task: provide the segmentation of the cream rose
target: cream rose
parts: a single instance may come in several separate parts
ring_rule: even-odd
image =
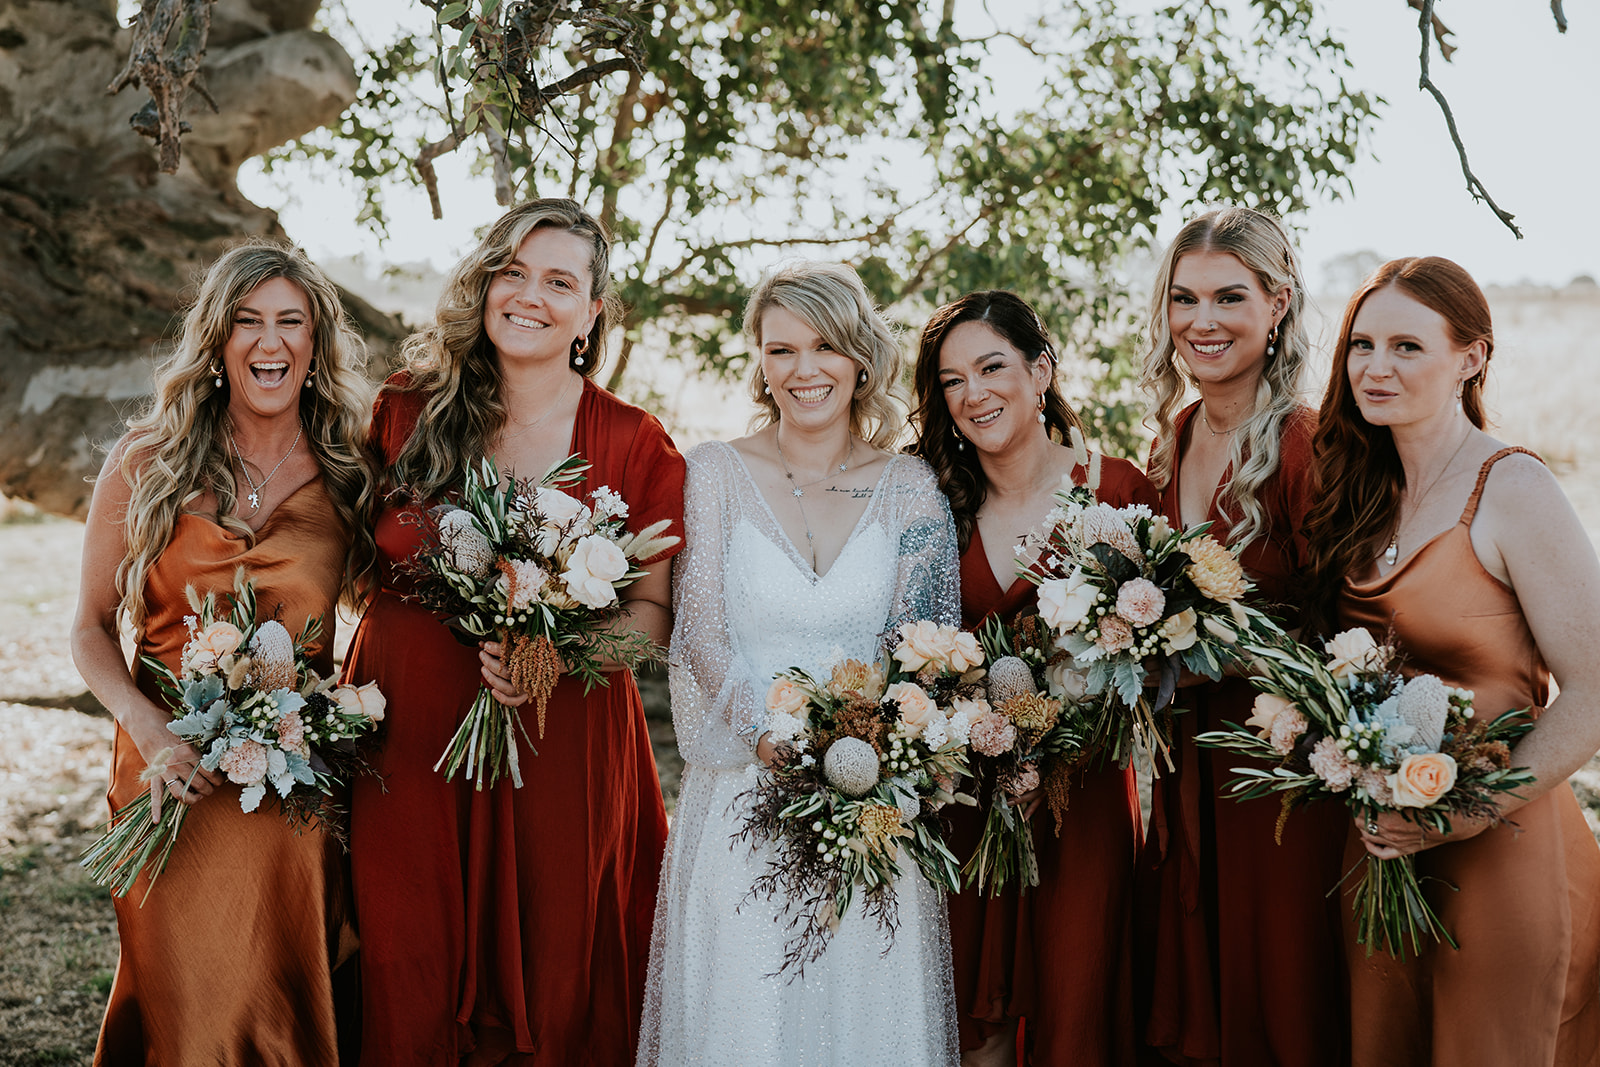
[[[238,628],[226,621],[218,621],[210,624],[192,637],[185,649],[184,667],[208,672],[216,668],[220,659],[237,651],[243,641],[243,634]]]
[[[1189,608],[1165,620],[1157,631],[1159,635],[1165,642],[1167,652],[1180,652],[1191,648],[1198,639],[1197,623],[1198,615],[1194,608]]]
[[[928,620],[903,624],[899,629],[901,639],[893,654],[895,658],[907,672],[916,672],[931,663],[937,665],[945,662],[950,644],[949,638],[936,623]]]
[[[786,676],[778,676],[772,683],[767,691],[765,703],[768,711],[798,715],[808,703],[808,697],[796,681]]]
[[[937,705],[922,687],[912,682],[901,682],[888,686],[884,696],[898,704],[901,722],[914,732],[921,731],[938,712]]]
[[[1387,781],[1393,794],[1393,804],[1402,807],[1428,807],[1440,799],[1456,784],[1457,764],[1451,755],[1435,752],[1408,756],[1402,762],[1396,773],[1388,776]]]
[[[1045,676],[1047,686],[1051,695],[1072,702],[1080,700],[1087,691],[1087,673],[1076,669],[1073,658],[1067,657],[1046,667]]]
[[[545,486],[535,489],[534,509],[546,525],[565,526],[587,510],[579,500],[560,490]]]
[[[561,576],[570,595],[581,604],[594,609],[607,607],[616,601],[617,595],[612,583],[622,578],[628,571],[627,559],[612,541],[597,535],[589,535],[580,539],[568,560],[566,569]]]
[[[1378,646],[1370,633],[1362,628],[1353,628],[1336,635],[1328,641],[1325,650],[1328,669],[1335,678],[1346,680],[1360,673],[1382,669],[1385,658],[1384,651]]]
[[[1080,627],[1087,618],[1099,595],[1099,590],[1087,577],[1080,568],[1075,568],[1067,578],[1047,580],[1039,585],[1038,600],[1041,617],[1059,633],[1067,633]]]
[[[984,653],[975,635],[965,631],[955,631],[948,659],[948,664],[951,670],[957,673],[964,673],[980,665],[984,660]]]
[[[328,696],[338,704],[343,711],[352,714],[359,714],[374,722],[382,721],[386,711],[386,699],[374,681],[360,686],[341,685],[329,691]]]
[[[1275,722],[1281,714],[1294,709],[1294,704],[1276,695],[1262,692],[1255,697],[1251,716],[1245,722],[1245,727],[1256,729],[1259,737],[1266,738],[1271,734]]]

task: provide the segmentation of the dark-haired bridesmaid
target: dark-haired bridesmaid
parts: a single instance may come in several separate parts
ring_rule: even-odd
[[[1172,756],[1177,766],[1154,781],[1150,829],[1140,858],[1138,916],[1142,1036],[1154,1055],[1182,1065],[1329,1067],[1345,1062],[1345,1014],[1338,904],[1326,895],[1338,882],[1347,823],[1342,806],[1324,802],[1293,813],[1279,829],[1280,803],[1271,798],[1240,802],[1220,792],[1240,760],[1235,753],[1197,748],[1196,734],[1247,719],[1256,693],[1241,676],[1181,688],[1174,704]],[[1141,383],[1152,395],[1156,436],[1148,468],[1170,522],[1188,528],[1209,521],[1212,536],[1241,552],[1240,560],[1257,587],[1256,604],[1293,627],[1300,625],[1305,548],[1301,526],[1313,499],[1310,450],[1315,416],[1299,399],[1300,379],[1311,351],[1303,318],[1304,287],[1293,247],[1277,220],[1244,207],[1203,214],[1183,227],[1164,256],[1151,299],[1149,344]],[[1200,399],[1184,405],[1191,388]]]
[[[1021,896],[1014,885],[993,897],[971,889],[948,897],[963,1064],[970,1066],[1017,1063],[1018,1020],[1026,1016],[1029,1053],[1038,1064],[1129,1064],[1134,1056],[1130,903],[1139,814],[1133,771],[1110,767],[1086,772],[1072,782],[1070,806],[1058,831],[1048,813],[1034,822],[1041,885]],[[1082,423],[1062,397],[1055,378],[1056,353],[1046,326],[1031,306],[1011,291],[972,292],[936,310],[922,331],[915,374],[917,439],[914,451],[930,463],[951,503],[961,548],[962,625],[973,630],[990,618],[1010,619],[1036,609],[1036,587],[1017,576],[1018,547],[1029,530],[1041,529],[1062,482],[1095,483],[1098,499],[1114,506],[1159,503],[1143,472],[1127,461],[1096,456],[1079,466],[1069,440]],[[984,820],[976,809],[952,808],[952,847],[963,862],[975,851]]]
[[[1432,946],[1404,961],[1357,946],[1346,902],[1354,1063],[1359,1067],[1437,1064],[1600,1065],[1600,852],[1566,779],[1600,748],[1600,567],[1586,532],[1548,469],[1527,449],[1508,447],[1484,432],[1483,386],[1494,345],[1489,305],[1469,274],[1450,260],[1431,257],[1390,261],[1362,284],[1345,311],[1315,443],[1320,495],[1308,528],[1317,594],[1341,627],[1364,626],[1381,640],[1392,630],[1411,671],[1437,674],[1448,685],[1472,689],[1479,715],[1533,706],[1538,724],[1511,752],[1511,764],[1531,769],[1538,781],[1515,794],[1495,794],[1498,818],[1454,818],[1448,834],[1436,834],[1391,813],[1356,828],[1345,862],[1413,855],[1428,898],[1461,947]]]

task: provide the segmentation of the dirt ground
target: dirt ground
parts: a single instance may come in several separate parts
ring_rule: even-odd
[[[44,518],[13,507],[0,518],[0,796],[0,1065],[89,1064],[117,956],[115,922],[107,893],[87,881],[75,861],[103,817],[112,723],[84,686],[72,664],[67,639],[76,592],[82,527],[74,522]],[[659,673],[641,680],[669,810],[677,794],[681,767],[667,714],[664,678]],[[1600,542],[1600,504],[1592,491],[1596,466],[1581,462],[1561,472],[1593,538]],[[1594,830],[1600,835],[1600,762],[1598,758],[1573,779]]]

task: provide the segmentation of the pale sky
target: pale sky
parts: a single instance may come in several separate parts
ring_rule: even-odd
[[[1433,77],[1450,99],[1475,171],[1499,203],[1514,214],[1526,237],[1518,242],[1489,211],[1469,198],[1441,113],[1432,99],[1417,89],[1418,15],[1401,0],[1326,0],[1356,68],[1347,75],[1351,84],[1386,98],[1366,157],[1353,169],[1354,193],[1344,200],[1323,203],[1293,221],[1300,229],[1303,258],[1316,285],[1322,264],[1344,253],[1371,250],[1384,257],[1433,253],[1458,260],[1484,284],[1527,281],[1558,286],[1583,273],[1600,276],[1600,216],[1591,193],[1600,156],[1595,108],[1600,102],[1600,13],[1592,5],[1568,4],[1571,30],[1560,36],[1543,0],[1438,0],[1437,13],[1453,31],[1459,50],[1449,64],[1434,54]],[[448,156],[440,164],[447,218],[435,223],[420,192],[390,201],[394,233],[386,249],[352,221],[358,208],[352,192],[324,182],[291,198],[247,166],[239,185],[254,201],[279,209],[287,232],[318,258],[365,253],[369,258],[394,262],[426,260],[445,267],[471,245],[473,229],[498,216],[486,179],[466,177],[464,162]],[[356,17],[376,30],[396,9],[390,0],[347,0]],[[1185,212],[1177,207],[1161,223],[1161,238],[1169,238]],[[969,17],[982,17],[975,0],[967,0]],[[996,12],[1009,9],[1009,0],[990,0]]]

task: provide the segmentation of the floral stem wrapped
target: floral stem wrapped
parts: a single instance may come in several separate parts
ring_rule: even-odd
[[[1359,819],[1393,811],[1427,829],[1448,834],[1453,815],[1504,822],[1494,796],[1523,788],[1535,779],[1525,768],[1511,767],[1510,749],[1533,725],[1526,709],[1507,712],[1491,720],[1477,717],[1471,691],[1448,687],[1430,673],[1405,678],[1397,668],[1392,645],[1379,646],[1365,629],[1353,629],[1334,636],[1321,652],[1287,638],[1247,644],[1258,675],[1251,680],[1260,691],[1248,722],[1198,736],[1198,744],[1245,753],[1272,766],[1233,768],[1238,776],[1225,787],[1240,800],[1282,793],[1286,812],[1292,806],[1330,797],[1344,802]],[[1383,860],[1369,855],[1353,891],[1358,940],[1371,953],[1380,948],[1403,959],[1408,945],[1417,953],[1431,940],[1458,946],[1425,896],[1411,856]]]
[[[1042,787],[1059,836],[1071,778],[1090,756],[1090,726],[1078,705],[1086,689],[1083,675],[1073,669],[1071,657],[1055,647],[1049,630],[1037,614],[1022,614],[1009,625],[994,617],[980,630],[979,640],[989,664],[985,679],[985,697],[970,703],[957,702],[974,717],[969,733],[974,792],[985,812],[984,828],[976,850],[964,868],[966,885],[996,895],[1009,883],[1028,889],[1040,883],[1032,827],[1017,805],[1017,797]]]
[[[982,653],[973,635],[925,621],[902,625],[893,654],[875,665],[841,658],[823,681],[796,667],[780,673],[769,688],[765,728],[779,748],[769,774],[752,765],[751,811],[735,840],[773,845],[769,867],[752,888],[750,897],[790,901],[792,917],[781,972],[797,975],[821,954],[860,891],[864,912],[892,934],[896,926],[895,886],[909,859],[931,883],[954,892],[961,885],[958,863],[943,841],[937,810],[958,798],[954,783],[967,772],[967,735],[972,715],[959,704],[981,695]]]
[[[275,618],[257,623],[257,593],[241,568],[226,616],[219,612],[214,592],[202,598],[190,587],[189,638],[182,651],[179,673],[151,656],[141,658],[177,716],[166,728],[201,753],[200,769],[223,772],[241,788],[241,810],[252,813],[271,792],[291,826],[303,827],[319,819],[321,827],[343,839],[342,823],[328,801],[338,786],[367,765],[357,751],[355,740],[374,730],[385,714],[385,699],[375,686],[337,686],[311,669],[307,650],[321,638],[321,620],[309,617],[297,639]],[[188,808],[180,803],[163,804],[169,749],[140,774],[149,789],[114,813],[104,833],[84,853],[82,860],[92,880],[120,896],[128,895],[143,874],[148,874],[147,898],[178,839]]]
[[[635,534],[627,529],[628,504],[606,485],[581,500],[563,491],[581,480],[589,465],[575,454],[553,465],[538,481],[514,479],[504,485],[496,464],[488,458],[468,474],[458,502],[419,513],[424,545],[405,565],[415,587],[410,598],[445,616],[445,623],[472,643],[494,636],[504,647],[503,659],[513,684],[533,697],[539,737],[543,737],[547,704],[563,672],[582,679],[586,693],[596,685],[607,686],[606,663],[632,668],[658,655],[648,636],[627,626],[613,626],[624,617],[618,592],[646,574],[643,563],[676,544],[679,538],[662,535],[671,520],[662,520]],[[481,789],[509,773],[515,787],[522,787],[517,734],[534,749],[517,710],[499,702],[482,686],[435,768],[451,780],[459,772]]]
[[[1087,710],[1092,745],[1124,765],[1136,746],[1163,756],[1169,770],[1172,766],[1162,715],[1170,705],[1181,668],[1216,680],[1226,664],[1239,658],[1236,643],[1250,634],[1262,638],[1281,631],[1268,617],[1242,601],[1252,587],[1233,552],[1208,535],[1209,523],[1179,532],[1143,504],[1116,508],[1097,502],[1091,490],[1069,485],[1058,492],[1046,534],[1032,540],[1039,552],[1038,561],[1019,572],[1037,585],[1041,616],[1057,633],[1057,644],[1085,673],[1088,695],[1101,699]],[[1153,699],[1146,687],[1152,672],[1158,678]]]

